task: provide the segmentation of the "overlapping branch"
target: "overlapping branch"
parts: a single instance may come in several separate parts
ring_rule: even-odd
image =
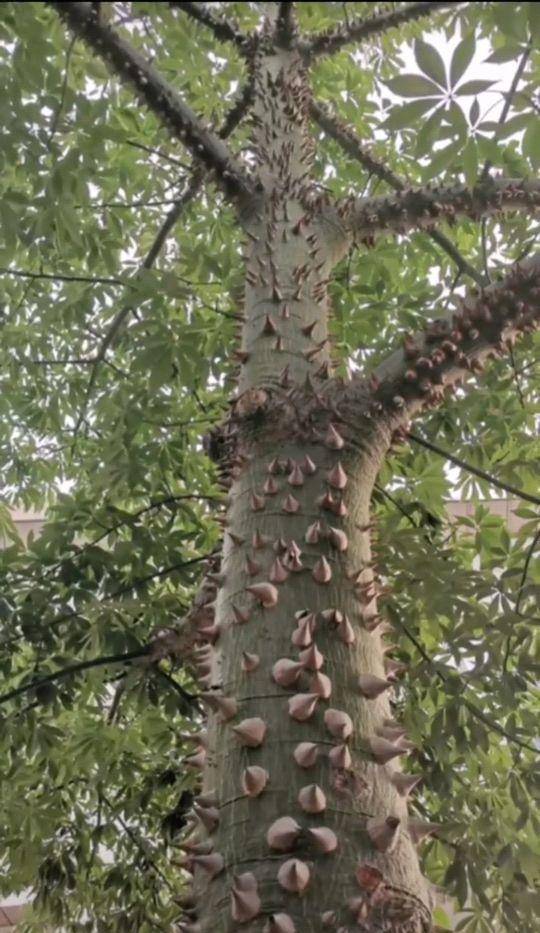
[[[457,6],[461,0],[453,0],[453,2],[425,2],[409,3],[400,9],[364,18],[358,18],[349,23],[344,23],[313,36],[305,41],[302,45],[302,51],[305,57],[309,60],[338,51],[349,44],[361,41],[383,33],[389,29],[409,23],[447,8]]]
[[[519,335],[535,330],[540,324],[540,254],[527,262],[514,265],[503,280],[483,290],[471,290],[458,309],[428,323],[422,332],[405,336],[403,346],[378,366],[371,378],[371,389],[374,411],[380,415],[385,413],[398,423],[406,421],[414,413],[439,404],[447,392],[451,392],[471,375],[482,372],[488,359],[505,355]]]
[[[414,229],[430,229],[433,225],[446,221],[451,223],[464,217],[478,221],[487,216],[516,211],[532,214],[540,212],[540,180],[509,179],[502,177],[485,179],[472,188],[463,185],[423,187],[403,190],[395,195],[364,199],[346,198],[337,203],[336,209],[347,231],[358,241],[371,241],[375,236],[389,232],[405,234]]]
[[[241,31],[237,23],[230,19],[216,15],[205,3],[185,2],[182,0],[169,0],[169,6],[174,9],[179,9],[200,24],[205,26],[212,31],[216,38],[220,41],[229,41],[236,45],[241,51],[245,51],[247,38]]]
[[[408,184],[388,167],[384,162],[374,156],[361,142],[354,130],[330,111],[329,107],[312,99],[310,103],[310,113],[313,120],[323,129],[326,134],[337,142],[346,153],[357,161],[365,168],[367,172],[385,182],[396,191],[400,192],[406,190]],[[487,284],[479,271],[466,260],[454,243],[438,230],[428,230],[427,232],[431,239],[441,247],[453,261],[460,272],[469,276],[480,286]]]
[[[219,185],[228,197],[248,196],[252,193],[253,183],[241,165],[236,161],[222,139],[210,129],[206,128],[189,106],[185,104],[176,91],[142,55],[109,25],[101,21],[93,12],[92,4],[84,2],[60,2],[48,0],[71,30],[88,44],[95,54],[107,62],[112,71],[125,83],[132,85],[137,91],[140,98],[168,129],[174,137],[180,140],[193,155],[212,171]]]

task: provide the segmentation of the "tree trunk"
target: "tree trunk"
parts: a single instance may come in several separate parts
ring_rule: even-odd
[[[264,189],[240,218],[247,234],[245,308],[238,393],[220,439],[231,482],[215,616],[218,632],[206,700],[211,708],[197,840],[203,844],[185,860],[195,876],[195,904],[183,929],[222,932],[236,930],[314,933],[323,929],[424,931],[430,928],[429,899],[407,823],[406,799],[391,781],[405,743],[391,710],[392,685],[385,672],[384,624],[376,612],[376,583],[370,547],[370,499],[374,481],[390,443],[390,428],[369,417],[368,398],[353,397],[346,383],[332,377],[327,337],[327,283],[332,268],[348,247],[346,235],[309,213],[320,198],[310,178],[312,143],[307,131],[309,91],[301,58],[268,22],[268,33],[252,64],[255,80],[254,143]]]

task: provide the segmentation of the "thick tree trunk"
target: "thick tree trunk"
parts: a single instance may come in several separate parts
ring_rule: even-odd
[[[406,800],[392,782],[403,741],[390,707],[391,683],[385,684],[384,625],[377,615],[369,529],[370,491],[389,445],[389,430],[362,413],[362,399],[347,400],[347,387],[329,373],[326,284],[332,267],[347,246],[344,235],[310,218],[309,206],[317,197],[310,180],[311,141],[307,132],[308,87],[299,54],[274,44],[269,33],[253,62],[256,98],[254,139],[264,190],[241,218],[248,236],[245,309],[239,391],[223,436],[232,480],[215,617],[219,629],[207,699],[211,709],[207,743],[198,856],[190,852],[186,863],[195,874],[195,908],[184,928],[203,931],[290,931],[309,933],[326,929],[425,931],[430,925],[427,891],[408,829]]]

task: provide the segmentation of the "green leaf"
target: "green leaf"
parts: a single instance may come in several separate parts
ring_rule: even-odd
[[[530,36],[532,45],[538,47],[540,44],[540,11],[538,3],[534,2],[527,2],[527,12]]]
[[[451,61],[450,68],[450,87],[453,89],[466,71],[474,56],[476,48],[476,43],[474,33],[468,33],[458,44],[454,50]]]
[[[456,89],[454,93],[459,96],[474,95],[481,93],[491,87],[496,82],[488,80],[473,80],[466,82]]]
[[[469,113],[469,119],[472,126],[474,126],[477,124],[480,114],[480,107],[477,98],[475,98],[471,106]]]
[[[502,158],[501,148],[496,139],[478,134],[476,136],[476,142],[480,158],[484,160],[488,160],[495,165],[501,164]]]
[[[421,75],[409,74],[405,74],[385,81],[386,86],[397,96],[414,98],[419,97],[441,97],[441,90],[435,83]]]
[[[458,103],[453,100],[448,111],[445,112],[445,118],[459,135],[460,139],[464,142],[467,137],[469,129],[465,116],[461,108]]]
[[[466,182],[471,188],[476,182],[478,174],[478,152],[475,140],[469,139],[463,150],[463,165]]]
[[[436,109],[421,126],[416,138],[416,142],[415,153],[417,157],[424,155],[432,146],[434,142],[438,137],[441,125],[441,120],[443,113],[443,106]]]
[[[531,121],[523,136],[523,153],[530,161],[534,169],[540,168],[540,120],[534,117]]]
[[[526,18],[521,13],[523,7],[519,8],[514,3],[495,3],[492,9],[492,14],[495,21],[500,30],[508,37],[523,42],[527,40],[527,27]]]
[[[438,906],[434,908],[433,915],[433,919],[439,928],[445,930],[452,930],[452,923],[448,915],[442,907]]]
[[[393,108],[383,125],[390,130],[396,130],[411,126],[415,126],[418,119],[431,109],[437,103],[437,99],[432,98],[427,100],[420,100],[404,104],[398,107]]]
[[[423,179],[427,181],[439,175],[444,170],[453,164],[460,149],[460,145],[455,143],[450,144],[437,150],[430,161],[429,165],[423,171]]]
[[[424,74],[443,88],[446,88],[446,73],[443,61],[438,51],[432,46],[419,38],[414,45],[414,53],[417,65]]]
[[[521,50],[518,45],[505,45],[491,53],[485,60],[488,63],[500,64],[515,60],[519,55]]]

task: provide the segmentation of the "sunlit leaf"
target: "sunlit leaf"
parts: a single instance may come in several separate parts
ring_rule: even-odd
[[[417,64],[421,71],[430,79],[443,88],[446,88],[446,72],[443,60],[435,47],[422,40],[417,40],[414,45],[414,53]]]

